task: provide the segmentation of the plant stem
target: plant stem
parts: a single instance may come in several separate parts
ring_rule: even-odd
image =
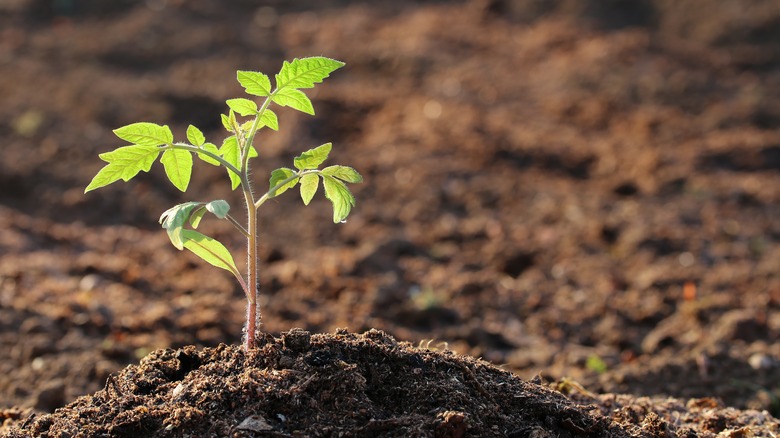
[[[247,227],[248,231],[247,242],[247,288],[248,292],[247,309],[247,320],[244,348],[246,352],[255,347],[255,338],[259,318],[257,297],[258,289],[257,241],[257,211],[253,208],[254,202],[251,190],[248,186],[244,186],[244,194],[247,207]]]
[[[249,183],[249,157],[255,134],[259,127],[261,115],[269,105],[271,100],[269,96],[264,103],[255,118],[240,148],[241,152],[241,183],[247,210],[247,280],[248,294],[246,318],[247,318],[244,348],[246,352],[255,347],[256,343],[256,332],[258,328],[260,317],[258,310],[259,305],[257,300],[259,279],[257,256],[257,211],[251,187]],[[237,135],[237,139],[242,138]]]

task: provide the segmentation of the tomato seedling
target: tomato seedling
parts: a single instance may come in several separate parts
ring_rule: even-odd
[[[247,296],[247,307],[244,346],[247,350],[254,347],[260,316],[258,309],[257,211],[266,201],[298,185],[303,203],[307,206],[317,191],[321,179],[326,198],[332,202],[334,223],[344,222],[355,204],[355,199],[346,184],[362,182],[362,176],[352,167],[334,165],[319,169],[329,155],[332,145],[327,143],[304,152],[293,160],[293,168],[279,168],[271,172],[268,190],[257,199],[250,180],[250,159],[259,156],[254,144],[256,133],[265,127],[278,132],[278,116],[269,108],[274,104],[314,115],[311,100],[300,90],[312,88],[345,63],[325,57],[308,57],[286,62],[275,76],[275,88],[266,74],[253,71],[237,71],[237,79],[248,95],[264,98],[259,106],[255,100],[244,98],[226,100],[230,112],[221,115],[223,125],[230,135],[219,146],[207,141],[201,130],[190,124],[186,132],[187,142],[175,142],[169,126],[145,122],[135,123],[113,130],[117,137],[131,144],[99,155],[108,164],[101,169],[86,188],[85,193],[120,180],[129,181],[141,171],[148,172],[159,156],[169,181],[184,193],[190,182],[194,155],[208,164],[225,167],[233,190],[241,186],[247,211],[246,227],[229,214],[230,206],[224,199],[205,202],[188,202],[174,206],[163,213],[160,220],[172,243],[179,250],[187,249],[207,262],[234,274]],[[220,242],[195,230],[206,212],[229,222],[247,239],[247,267],[246,278],[238,269],[229,250]],[[188,222],[192,229],[183,228]]]

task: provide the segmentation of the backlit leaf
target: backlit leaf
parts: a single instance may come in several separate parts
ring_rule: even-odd
[[[221,164],[217,160],[203,153],[199,153],[198,156],[201,160],[212,165],[218,166]],[[206,151],[208,151],[216,155],[220,154],[217,146],[212,143],[204,143],[200,148]]]
[[[173,135],[170,129],[167,125],[163,126],[152,123],[144,122],[139,122],[116,129],[113,132],[120,138],[137,145],[146,146],[158,146],[173,143]]]
[[[327,175],[323,175],[323,182],[326,198],[330,200],[333,206],[333,219],[334,223],[338,223],[342,222],[346,219],[355,203],[355,198],[343,182],[333,177]]]
[[[155,147],[134,145],[130,146],[121,147],[113,151],[98,155],[103,160],[109,163],[99,171],[86,188],[85,193],[98,188],[103,187],[119,180],[128,181],[135,176],[141,171],[148,172],[159,154],[159,149]]]
[[[258,96],[269,96],[271,92],[271,86],[269,77],[263,73],[251,71],[237,71],[237,78],[240,84],[244,87],[247,94]]]
[[[282,90],[286,88],[312,88],[316,83],[320,83],[323,79],[328,77],[330,73],[345,65],[344,63],[336,60],[324,57],[309,57],[307,58],[295,59],[291,62],[285,61],[280,71],[275,77],[277,90]]]
[[[353,183],[359,183],[363,181],[362,176],[354,169],[350,167],[337,165],[327,167],[322,170],[322,174],[328,175],[342,180],[346,182]]]
[[[184,230],[182,234],[184,242],[184,247],[192,252],[205,261],[212,265],[226,270],[232,273],[238,277],[240,275],[232,256],[226,247],[218,241],[193,230]]]
[[[274,112],[267,108],[261,115],[261,126],[267,126],[275,131],[279,130],[278,120],[277,116]]]
[[[316,174],[307,174],[300,178],[300,193],[304,204],[308,205],[315,194],[319,185],[319,176]]]
[[[269,182],[271,190],[277,185],[287,179],[296,175],[294,170],[287,168],[279,168],[272,172]],[[288,182],[275,190],[269,192],[269,197],[276,197],[297,184],[299,178],[293,178]]]
[[[299,156],[294,158],[294,166],[298,169],[302,170],[315,169],[327,159],[332,147],[332,143],[327,143],[304,152]]]
[[[192,143],[190,144],[200,147],[205,143],[205,137],[201,130],[193,125],[189,125],[186,132],[188,140]]]
[[[182,192],[186,191],[191,178],[193,163],[192,155],[189,151],[178,149],[168,149],[163,154],[160,160],[164,166],[166,174],[171,183]]]
[[[240,98],[236,98],[234,99],[230,99],[226,101],[227,105],[234,111],[242,116],[248,116],[256,114],[258,110],[257,104],[253,101],[248,99]]]
[[[235,136],[231,136],[225,139],[220,149],[220,153],[225,160],[239,169],[241,168],[239,146]],[[241,181],[240,177],[228,169],[228,174],[231,181],[232,190],[235,190],[239,185]]]
[[[194,228],[198,228],[199,224],[206,212],[205,206],[200,206],[192,212],[189,218],[190,225]]]
[[[286,106],[311,115],[314,115],[314,110],[311,102],[307,96],[302,92],[293,88],[286,88],[281,90],[272,96],[272,101],[281,106]]]

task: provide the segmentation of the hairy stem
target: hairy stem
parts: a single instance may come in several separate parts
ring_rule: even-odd
[[[248,292],[247,309],[247,321],[244,347],[246,352],[255,347],[255,338],[259,319],[257,298],[258,290],[257,240],[257,211],[253,208],[254,202],[251,190],[248,186],[243,186],[243,190],[247,207],[247,227],[248,231],[247,242],[247,288]]]
[[[248,351],[256,346],[256,333],[260,320],[258,309],[259,305],[257,299],[259,284],[259,278],[257,256],[257,210],[254,206],[255,202],[249,180],[249,158],[250,150],[253,144],[255,134],[259,127],[262,113],[270,103],[270,98],[268,98],[256,116],[240,148],[241,152],[241,183],[247,210],[247,280],[248,294],[246,318],[247,318],[244,348]],[[237,135],[237,139],[241,137]]]

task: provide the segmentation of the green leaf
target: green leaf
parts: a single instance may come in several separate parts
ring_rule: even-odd
[[[239,169],[241,168],[240,157],[240,152],[237,140],[235,136],[230,136],[224,140],[219,152],[225,160]],[[228,174],[231,181],[231,185],[233,190],[237,188],[241,181],[240,177],[228,169]]]
[[[223,200],[216,200],[205,204],[203,204],[194,210],[191,214],[189,220],[193,228],[197,228],[202,218],[207,211],[210,212],[220,219],[225,219],[230,209],[229,204]]]
[[[219,155],[220,153],[216,145],[212,143],[204,143],[200,148],[206,151],[208,151],[214,154]],[[220,166],[220,162],[205,154],[199,153],[198,156],[201,160],[205,162],[216,166]]]
[[[271,92],[271,85],[269,77],[263,73],[251,71],[237,71],[237,78],[240,84],[244,87],[247,94],[258,96],[269,96]]]
[[[184,230],[182,234],[184,242],[184,248],[189,250],[202,259],[212,265],[227,270],[240,278],[240,274],[230,253],[224,245],[218,241],[193,230]]]
[[[186,132],[188,140],[195,146],[201,147],[205,142],[205,137],[201,130],[193,125],[189,125]]]
[[[300,178],[300,193],[304,204],[308,205],[315,194],[318,188],[319,184],[319,176],[316,174],[307,174]]]
[[[206,210],[204,206],[202,206],[194,210],[190,216],[189,221],[191,225],[194,228],[198,228],[199,224],[207,210]]]
[[[121,179],[126,182],[133,178],[141,171],[148,172],[159,154],[159,149],[156,147],[135,145],[129,146],[121,147],[113,151],[98,155],[103,160],[109,163],[99,171],[86,188],[85,193],[98,188],[103,187]]]
[[[283,65],[279,73],[275,77],[277,90],[282,90],[286,88],[313,88],[316,83],[320,83],[323,79],[328,77],[330,73],[345,65],[344,63],[336,60],[324,57],[311,57],[307,58],[295,59],[291,62],[284,61]]]
[[[226,102],[229,107],[234,111],[242,116],[248,116],[257,114],[258,110],[257,104],[253,101],[248,99],[240,98],[236,98],[234,99],[228,99]]]
[[[274,197],[279,195],[296,185],[299,179],[300,178],[295,178],[275,190],[273,190],[276,185],[289,178],[294,176],[296,172],[288,168],[280,168],[273,171],[271,175],[270,182],[269,197]]]
[[[208,202],[205,206],[206,209],[220,219],[225,219],[230,209],[229,204],[224,200],[216,200]]]
[[[173,135],[170,129],[167,125],[163,126],[146,122],[141,122],[128,125],[117,129],[113,131],[118,137],[134,144],[144,146],[157,146],[173,143]]]
[[[233,129],[230,123],[230,119],[227,115],[223,114],[221,114],[221,120],[224,128],[229,132],[233,132]]]
[[[272,101],[283,107],[286,106],[311,115],[315,114],[312,104],[308,97],[302,92],[293,88],[286,88],[279,91],[271,97]]]
[[[183,250],[184,239],[182,234],[184,225],[193,210],[203,206],[203,202],[187,202],[175,206],[165,211],[160,217],[159,222],[166,231],[172,244],[179,250]]]
[[[278,120],[277,116],[272,110],[266,109],[261,116],[261,126],[267,126],[275,131],[279,130]]]
[[[294,158],[294,165],[297,169],[304,170],[315,169],[327,159],[332,147],[332,143],[327,143],[304,152],[299,156]]]
[[[334,177],[350,183],[361,183],[363,180],[362,176],[354,169],[350,167],[337,165],[327,167],[322,170],[322,174],[332,176]]]
[[[171,183],[182,192],[186,191],[191,178],[193,163],[192,155],[189,151],[178,149],[168,149],[163,154],[160,160],[164,167],[167,176]]]
[[[333,206],[333,219],[334,223],[344,222],[355,204],[355,198],[343,182],[333,177],[327,175],[323,175],[323,182],[326,198],[330,200]]]

